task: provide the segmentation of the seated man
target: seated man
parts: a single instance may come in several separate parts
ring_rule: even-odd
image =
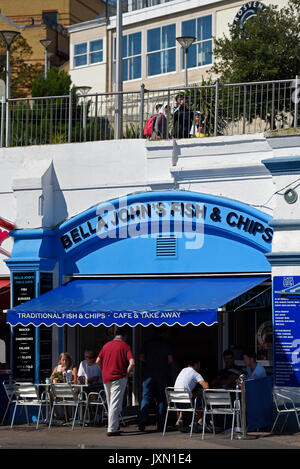
[[[182,369],[175,381],[174,390],[187,390],[193,399],[197,397],[200,399],[197,401],[197,407],[202,407],[202,400],[200,398],[202,393],[200,388],[197,393],[197,385],[199,385],[204,389],[208,389],[209,385],[208,384],[199,373],[200,367],[200,361],[197,359],[190,359],[188,362],[188,366]],[[180,411],[178,417],[176,425],[180,431],[185,431],[183,420],[183,412]],[[198,429],[196,425],[196,429],[201,432],[201,428],[203,421],[201,412],[197,412],[196,417],[198,420]]]
[[[78,377],[83,384],[88,384],[89,386],[85,390],[87,393],[92,391],[97,392],[103,389],[102,376],[101,372],[96,362],[96,354],[90,350],[86,350],[84,355],[85,359],[80,364],[78,372]]]
[[[261,364],[256,361],[256,353],[252,352],[244,352],[243,355],[243,360],[246,367],[247,379],[257,379],[266,377],[266,372],[264,368]]]
[[[228,349],[223,352],[223,359],[226,367],[219,371],[218,375],[212,380],[211,385],[213,388],[224,387],[230,389],[234,388],[237,378],[243,373],[242,368],[238,367],[234,362],[233,352]]]

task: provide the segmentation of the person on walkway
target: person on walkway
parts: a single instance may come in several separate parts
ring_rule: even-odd
[[[247,377],[247,379],[257,379],[266,377],[266,371],[264,367],[259,363],[257,361],[256,353],[254,352],[244,352],[243,355],[243,360],[246,367]]]
[[[194,116],[193,112],[189,106],[189,97],[185,97],[182,95],[176,95],[176,104],[180,103],[174,108],[173,113],[173,138],[190,138],[190,131]]]
[[[204,379],[199,372],[200,368],[200,362],[198,358],[193,358],[188,360],[188,366],[182,369],[176,379],[174,386],[174,390],[184,390],[189,392],[189,394],[193,401],[197,397],[197,408],[202,409],[202,389],[208,389],[209,387],[208,383]],[[177,428],[181,431],[186,431],[186,427],[184,424],[183,416],[183,412],[181,410],[178,414],[178,419],[176,423]],[[199,421],[195,425],[197,431],[201,431],[203,423],[202,412],[197,411],[196,418]],[[198,386],[199,384],[201,388],[199,390]]]
[[[195,122],[192,126],[190,132],[190,136],[193,137],[204,137],[208,136],[207,133],[208,122],[209,116],[209,111],[206,112],[205,117],[201,112],[197,111],[195,113]]]
[[[173,357],[170,345],[167,339],[168,337],[168,326],[161,326],[158,331],[158,335],[145,343],[141,351],[139,358],[142,363],[143,369],[143,374],[142,397],[140,409],[140,421],[138,426],[140,431],[144,431],[148,422],[148,418],[150,405],[152,399],[156,399],[157,411],[157,430],[161,431],[163,427],[163,417],[166,397],[165,394],[165,389],[168,385],[169,366],[173,361]]]
[[[160,104],[156,106],[156,113],[154,122],[152,128],[151,140],[155,140],[166,139],[168,138],[168,131],[167,122],[166,109],[167,105],[165,104]]]
[[[102,373],[103,382],[107,401],[108,413],[108,423],[107,436],[116,436],[120,434],[119,427],[119,420],[122,409],[124,395],[127,383],[127,379],[135,365],[134,358],[130,346],[126,343],[127,335],[125,328],[117,328],[114,339],[106,343],[101,350],[99,354],[96,362]]]

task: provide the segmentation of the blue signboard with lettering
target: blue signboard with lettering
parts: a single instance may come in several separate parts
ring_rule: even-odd
[[[275,276],[273,280],[273,308],[274,340],[274,367],[275,385],[279,386],[296,387],[300,386],[300,323],[299,319],[300,307],[300,276]]]

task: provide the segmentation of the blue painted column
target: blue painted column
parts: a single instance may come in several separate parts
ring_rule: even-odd
[[[6,261],[11,273],[11,305],[14,306],[27,302],[52,288],[45,284],[44,276],[47,269],[47,275],[51,275],[54,267],[54,262],[43,259],[33,260],[17,259],[12,257]],[[11,334],[11,353],[12,373],[13,379],[21,379],[38,382],[40,381],[40,327],[28,326],[22,326],[22,324],[12,327]]]
[[[273,220],[269,223],[274,229],[272,252],[265,254],[272,267],[273,301],[273,364],[274,386],[281,389],[288,388],[296,388],[299,392],[300,382],[300,263],[300,247],[299,243],[300,235],[300,188],[299,184],[300,176],[300,156],[293,156],[289,157],[280,157],[268,159],[263,162],[272,175],[274,186],[273,202],[275,201]]]

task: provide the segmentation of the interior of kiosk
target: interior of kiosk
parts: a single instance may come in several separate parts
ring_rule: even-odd
[[[265,367],[268,374],[272,374],[272,356],[273,352],[272,337],[271,279],[267,279],[259,285],[237,297],[218,310],[218,322],[211,325],[202,324],[198,325],[188,324],[183,326],[178,324],[168,327],[168,338],[173,352],[174,362],[170,368],[169,383],[170,387],[174,384],[176,377],[183,367],[187,366],[187,359],[193,356],[199,357],[201,365],[200,373],[209,382],[215,377],[218,371],[224,367],[223,356],[223,351],[230,348],[233,352],[235,363],[243,368],[242,352],[248,350],[257,352],[258,361]],[[79,365],[84,356],[84,351],[91,348],[97,355],[105,343],[112,339],[117,325],[106,327],[102,325],[95,327],[90,325],[86,327],[77,326],[73,327],[63,326],[64,331],[63,336],[64,349],[71,353],[75,364]],[[160,326],[149,325],[145,326],[138,325],[133,327],[127,326],[128,337],[127,341],[132,347],[136,360],[136,364],[133,375],[129,381],[127,392],[127,405],[137,405],[141,402],[142,380],[142,369],[138,356],[144,342],[157,335]]]

